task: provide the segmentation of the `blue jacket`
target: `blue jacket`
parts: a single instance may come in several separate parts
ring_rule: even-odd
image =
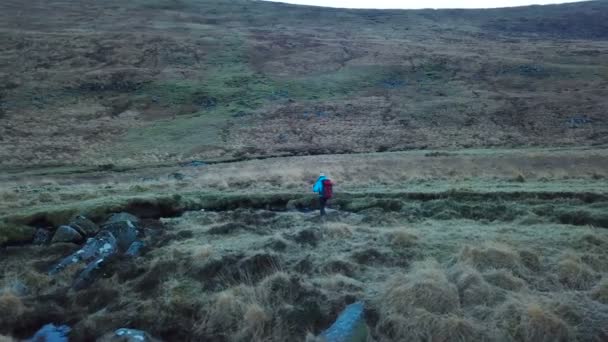
[[[319,194],[319,198],[323,196],[323,180],[328,179],[324,176],[320,176],[315,183],[313,187],[313,192],[315,192]]]

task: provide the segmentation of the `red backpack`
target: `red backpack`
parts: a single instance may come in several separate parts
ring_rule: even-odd
[[[328,179],[324,179],[322,182],[323,189],[322,192],[322,197],[325,199],[330,199],[333,195],[333,191],[332,186],[333,188],[333,183]]]

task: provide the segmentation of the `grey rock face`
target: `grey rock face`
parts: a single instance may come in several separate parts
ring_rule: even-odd
[[[83,239],[82,235],[75,229],[71,226],[63,225],[58,228],[53,237],[52,243],[63,242],[69,242],[78,243],[82,241]]]

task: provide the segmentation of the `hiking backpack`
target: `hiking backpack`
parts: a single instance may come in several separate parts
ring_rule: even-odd
[[[328,179],[324,179],[322,182],[322,197],[325,199],[330,199],[333,195],[333,191],[332,186],[333,188],[333,183]]]

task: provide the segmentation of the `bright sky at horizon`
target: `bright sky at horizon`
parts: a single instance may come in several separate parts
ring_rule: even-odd
[[[387,9],[410,9],[433,8],[487,8],[510,7],[530,5],[538,5],[553,4],[584,1],[584,0],[557,1],[547,0],[425,0],[423,1],[411,0],[319,0],[266,0],[269,1],[282,2],[294,4],[329,7],[348,8],[364,8]]]

